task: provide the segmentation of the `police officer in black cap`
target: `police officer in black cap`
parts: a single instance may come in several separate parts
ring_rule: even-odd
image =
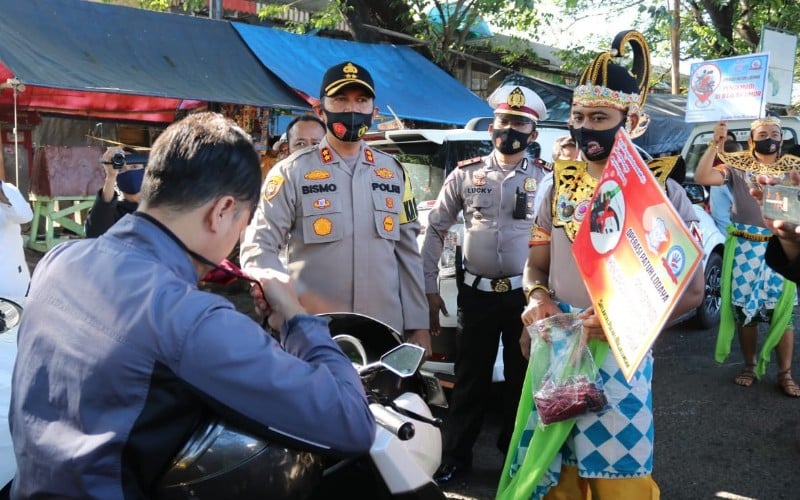
[[[313,108],[328,130],[319,145],[297,151],[271,169],[265,180],[261,201],[241,245],[242,267],[284,268],[278,257],[284,246],[288,248],[288,272],[296,279],[304,306],[311,312],[353,311],[373,317],[404,333],[408,341],[419,344],[430,354],[427,305],[422,282],[422,264],[416,240],[419,230],[411,184],[400,163],[392,156],[369,147],[363,139],[377,113],[373,78],[365,68],[349,60],[329,67],[322,80],[319,103]]]

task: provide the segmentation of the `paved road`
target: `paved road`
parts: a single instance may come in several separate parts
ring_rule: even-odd
[[[713,360],[716,330],[697,330],[684,323],[665,331],[655,343],[654,402],[656,425],[654,474],[664,500],[748,499],[771,500],[800,498],[800,400],[784,396],[775,386],[776,364],[771,363],[764,378],[749,388],[737,387],[732,381],[742,366],[736,340],[729,361],[720,365]],[[470,477],[444,486],[447,496],[453,499],[493,499],[503,459],[494,446],[499,421],[497,414],[491,413],[475,451],[476,461]],[[795,339],[795,371],[800,378],[800,342]]]

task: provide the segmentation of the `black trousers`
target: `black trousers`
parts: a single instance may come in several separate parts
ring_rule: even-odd
[[[461,285],[459,289],[458,304],[461,329],[457,335],[455,364],[454,369],[456,381],[451,397],[449,412],[444,430],[443,451],[443,461],[465,467],[472,464],[472,448],[480,432],[490,399],[493,368],[501,336],[504,346],[503,355],[505,380],[502,398],[502,424],[497,443],[500,450],[505,454],[513,431],[516,412],[528,362],[521,354],[519,340],[523,327],[520,316],[524,308],[524,295],[521,288],[504,293],[479,291],[467,285]]]

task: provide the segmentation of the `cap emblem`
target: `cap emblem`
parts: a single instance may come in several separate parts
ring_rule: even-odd
[[[524,106],[526,102],[524,94],[520,87],[517,87],[509,93],[507,100],[507,104],[512,107],[516,108]]]

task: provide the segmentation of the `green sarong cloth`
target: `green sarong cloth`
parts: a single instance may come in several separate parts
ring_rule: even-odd
[[[529,500],[568,437],[575,423],[575,418],[543,426],[539,421],[527,447],[527,451],[516,472],[512,477],[511,469],[516,460],[523,436],[534,430],[528,428],[529,417],[535,409],[533,398],[533,387],[540,387],[542,379],[547,371],[548,363],[545,351],[539,350],[532,349],[516,417],[514,430],[501,476],[496,497],[499,500]],[[588,345],[597,367],[602,366],[611,347],[605,341],[591,340]],[[539,358],[535,358],[535,352],[540,353]]]
[[[734,255],[735,249],[738,244],[738,237],[730,233],[733,227],[729,225],[723,256],[721,295],[721,315],[715,350],[715,360],[719,363],[724,362],[730,353],[731,345],[736,327],[734,317],[732,301],[732,276]],[[780,341],[792,317],[796,292],[796,283],[784,279],[783,289],[773,311],[769,328],[763,345],[759,355],[755,372],[756,378],[760,379],[765,372],[766,366],[769,362],[771,353]]]

